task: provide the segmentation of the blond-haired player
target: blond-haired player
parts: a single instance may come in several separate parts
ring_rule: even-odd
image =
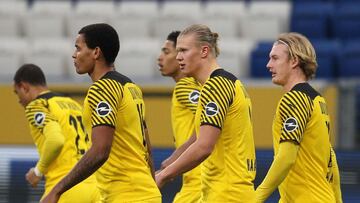
[[[271,74],[273,83],[282,86],[285,92],[278,104],[273,124],[274,160],[265,178],[261,184],[256,190],[257,202],[264,202],[277,186],[279,188],[280,196],[280,202],[286,203],[321,202],[342,202],[341,197],[339,174],[335,155],[330,143],[330,120],[325,99],[307,82],[315,75],[317,67],[315,50],[309,40],[304,36],[298,33],[282,33],[274,43],[271,51],[269,55],[270,58],[267,67]]]

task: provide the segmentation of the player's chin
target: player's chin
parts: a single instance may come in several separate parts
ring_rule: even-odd
[[[272,83],[278,85],[282,86],[283,85],[281,81],[274,77],[272,79]]]
[[[192,74],[186,69],[180,69],[181,73],[186,76],[188,77],[192,77]]]
[[[278,84],[277,80],[273,77],[272,80],[273,85],[274,84]]]
[[[81,68],[76,67],[75,69],[76,73],[81,75],[87,73],[87,72],[80,69]]]
[[[168,73],[162,69],[160,70],[159,70],[161,75],[164,76],[168,76]]]

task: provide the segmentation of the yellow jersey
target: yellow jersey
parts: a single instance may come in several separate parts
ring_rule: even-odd
[[[201,125],[210,125],[215,127],[221,129],[221,133],[210,156],[201,164],[202,197],[200,202],[209,202],[213,203],[224,202],[254,202],[255,198],[255,192],[253,183],[256,173],[256,163],[251,116],[252,107],[250,99],[242,83],[232,74],[222,69],[217,69],[212,73],[210,77],[204,84],[201,91],[198,107],[196,112],[195,123],[196,132],[197,136]]]
[[[158,197],[162,197],[151,174],[150,168],[148,164],[149,155],[147,148],[144,131],[145,107],[143,99],[142,92],[138,86],[125,76],[115,71],[109,71],[99,80],[93,83],[89,89],[86,97],[84,101],[84,124],[89,133],[94,127],[105,125],[115,129],[111,150],[108,160],[99,168],[96,175],[103,201],[107,202],[116,195],[116,201],[140,201]]]
[[[273,124],[273,131],[274,153],[277,154],[280,143],[289,141],[299,145],[299,149],[295,163],[284,180],[279,187],[281,202],[289,202],[294,203],[299,202],[335,202],[334,195],[331,186],[329,172],[332,166],[331,159],[331,147],[329,139],[330,125],[330,120],[325,101],[323,97],[307,83],[301,83],[296,85],[280,99],[276,112]]]
[[[25,111],[29,124],[31,134],[38,151],[40,157],[49,152],[43,151],[45,138],[43,130],[49,122],[57,122],[60,126],[65,141],[61,151],[54,161],[52,161],[44,173],[45,179],[45,194],[47,194],[73,167],[88,149],[90,145],[90,139],[84,128],[82,121],[82,109],[80,105],[70,98],[48,91],[46,91],[40,95],[26,106]],[[95,177],[91,176],[83,182],[96,184]]]
[[[199,83],[195,79],[191,77],[186,77],[181,79],[177,82],[173,92],[172,99],[172,105],[171,112],[172,124],[175,146],[177,148],[184,144],[192,135],[194,132],[194,120],[198,102],[200,95],[201,87]],[[182,186],[181,191],[177,193],[174,202],[194,202],[200,199],[201,184],[200,177],[200,166],[199,166],[183,174],[182,181]]]

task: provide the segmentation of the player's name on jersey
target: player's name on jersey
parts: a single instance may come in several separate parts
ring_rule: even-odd
[[[64,101],[56,101],[56,102],[61,109],[64,109],[77,110],[81,111],[81,108],[79,106],[72,102]]]

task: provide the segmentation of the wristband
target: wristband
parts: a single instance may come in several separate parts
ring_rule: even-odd
[[[44,175],[37,169],[39,168],[35,167],[34,170],[35,175],[39,177],[42,177]]]

